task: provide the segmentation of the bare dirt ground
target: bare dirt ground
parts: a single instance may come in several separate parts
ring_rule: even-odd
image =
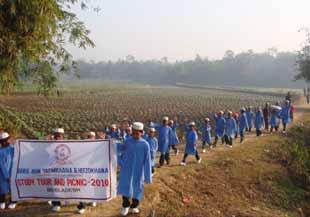
[[[178,156],[172,155],[171,165],[157,169],[154,178],[154,183],[146,186],[144,199],[141,204],[141,216],[147,216],[151,217],[160,216],[174,217],[178,216],[201,217],[306,217],[308,209],[301,212],[302,204],[298,204],[300,197],[304,197],[305,203],[310,202],[310,196],[303,192],[297,194],[288,176],[287,171],[272,155],[273,150],[284,140],[281,133],[274,134],[266,133],[261,137],[256,137],[253,133],[246,136],[246,141],[241,145],[237,139],[232,149],[221,145],[212,150],[200,154],[203,160],[201,164],[197,164],[194,157],[189,157],[187,167],[179,166],[183,153],[180,144],[181,152]],[[63,207],[60,213],[51,213],[50,208],[46,202],[38,202],[32,201],[19,204],[16,210],[0,212],[0,217],[33,217],[50,216],[73,217],[78,216],[75,205],[68,205]],[[118,217],[121,206],[121,201],[119,197],[107,203],[100,204],[95,208],[89,207],[83,216],[90,217]],[[298,106],[294,124],[304,119],[310,119],[310,106]]]

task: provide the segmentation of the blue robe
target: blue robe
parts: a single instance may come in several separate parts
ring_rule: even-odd
[[[248,126],[250,129],[253,125],[254,113],[251,111],[247,111],[246,114],[248,125]]]
[[[150,148],[150,152],[151,156],[152,166],[155,166],[156,152],[157,154],[158,146],[158,142],[157,138],[153,137],[155,138],[148,137],[147,140],[148,144],[149,142]]]
[[[244,132],[246,128],[250,128],[249,127],[246,115],[245,113],[241,113],[239,117],[239,130],[240,132]]]
[[[11,146],[7,146],[9,147],[1,148],[0,149],[0,194],[7,194],[10,190],[10,185],[8,181],[6,180],[10,179],[13,162],[14,150],[15,149]]]
[[[211,143],[211,129],[212,129],[210,124],[208,123],[209,124],[204,124],[203,128],[202,129],[203,138],[202,139],[204,142]]]
[[[123,140],[124,140],[124,143],[127,139],[132,138],[132,135],[130,135],[126,133]]]
[[[187,132],[186,136],[186,140],[185,153],[189,155],[195,155],[197,150],[197,149],[196,145],[197,147],[198,136],[196,131],[194,130],[190,130],[192,131]]]
[[[283,123],[287,124],[291,122],[291,118],[290,114],[291,106],[283,106],[281,111],[280,112],[280,116],[282,120]]]
[[[177,131],[177,127],[179,127],[175,124],[171,126],[172,131],[171,136],[170,146],[171,145],[176,145],[180,143],[178,138]]]
[[[231,117],[232,118],[227,118],[225,124],[225,135],[227,135],[229,137],[234,138],[237,127],[236,121],[235,119]]]
[[[226,121],[224,117],[220,116],[222,117],[215,115],[214,114],[214,118],[216,123],[216,128],[215,130],[216,136],[221,137],[223,137],[225,133],[225,125]]]
[[[151,169],[152,167],[150,150],[150,146],[146,140],[142,139],[137,140],[130,138],[125,142],[125,146],[122,154],[119,160],[120,171],[118,189],[118,194],[126,197],[141,200],[143,196],[144,188],[144,182],[148,183],[152,183]]]
[[[119,139],[120,137],[120,131],[116,130],[117,131],[110,131],[108,135],[108,138],[111,139]]]
[[[259,130],[264,127],[264,120],[263,113],[261,112],[256,112],[255,119],[255,127],[258,131]]]
[[[169,126],[161,125],[157,125],[156,129],[158,134],[158,151],[163,154],[169,152],[169,145],[171,144],[171,140],[172,130]]]

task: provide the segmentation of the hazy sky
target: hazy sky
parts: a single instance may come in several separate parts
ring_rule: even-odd
[[[76,10],[81,20],[85,22],[87,26],[91,31],[91,37],[96,44],[96,48],[90,48],[85,51],[70,47],[69,49],[73,54],[75,58],[82,58],[86,60],[116,60],[120,58],[125,58],[129,53],[139,59],[159,59],[164,56],[168,57],[169,61],[191,59],[197,54],[212,59],[221,58],[226,50],[230,49],[236,52],[246,51],[251,48],[256,52],[262,52],[271,47],[275,47],[282,51],[291,51],[298,50],[304,39],[304,34],[297,31],[302,27],[310,26],[310,0],[97,0],[96,3],[102,8],[98,14],[91,11],[84,11]]]

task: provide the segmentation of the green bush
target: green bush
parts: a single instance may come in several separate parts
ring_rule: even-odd
[[[292,127],[289,132],[285,141],[282,145],[281,154],[282,161],[285,163],[288,168],[288,170],[293,182],[297,185],[305,189],[310,189],[310,122],[305,122],[305,123]]]

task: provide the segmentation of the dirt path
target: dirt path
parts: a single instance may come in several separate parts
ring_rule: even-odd
[[[278,190],[275,180],[287,180],[287,174],[286,169],[281,166],[278,162],[272,160],[268,155],[271,151],[271,147],[282,141],[282,136],[280,133],[276,134],[265,133],[262,137],[256,137],[253,133],[246,136],[246,141],[242,144],[236,141],[233,149],[220,145],[214,149],[200,155],[203,160],[201,164],[197,164],[194,157],[189,157],[187,166],[183,167],[179,165],[183,155],[182,149],[178,156],[172,155],[172,160],[171,165],[157,169],[153,184],[146,186],[145,193],[145,197],[141,205],[142,212],[139,216],[148,216],[153,217],[158,216],[223,217],[271,217],[298,216],[297,210],[293,210],[285,209],[285,202]],[[17,217],[66,216],[80,216],[75,214],[75,205],[64,206],[60,214],[55,214],[50,212],[50,207],[44,202],[29,202],[20,204],[16,210],[0,213],[2,217],[12,216]],[[120,197],[110,202],[102,204],[95,208],[89,208],[84,216],[95,217],[110,217],[119,216],[119,212],[121,204]],[[308,116],[310,117],[310,106],[298,106],[294,124]]]

